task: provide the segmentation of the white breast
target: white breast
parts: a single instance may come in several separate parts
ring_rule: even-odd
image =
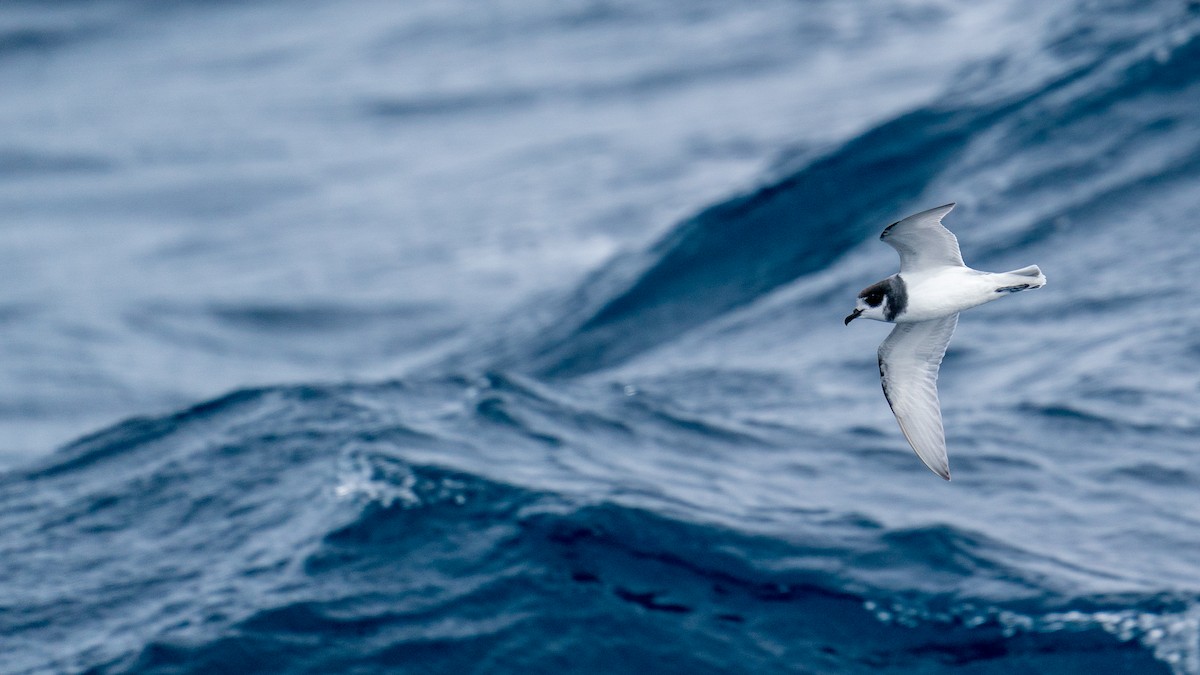
[[[918,273],[900,273],[908,293],[907,307],[904,313],[896,319],[897,323],[916,322],[942,318],[1000,298],[1003,294],[995,293],[996,282],[988,278],[994,275],[964,267],[953,266],[936,268]]]

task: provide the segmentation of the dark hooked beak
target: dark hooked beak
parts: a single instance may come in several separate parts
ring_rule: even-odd
[[[862,313],[863,309],[855,309],[851,314],[846,317],[845,316],[844,325],[848,325],[851,321],[858,317]]]

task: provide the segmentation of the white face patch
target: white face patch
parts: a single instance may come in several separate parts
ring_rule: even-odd
[[[903,313],[907,305],[907,289],[903,280],[896,274],[868,287],[859,293],[857,306],[863,310],[861,315],[865,317],[890,322]]]

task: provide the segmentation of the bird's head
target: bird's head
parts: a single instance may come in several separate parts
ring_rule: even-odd
[[[889,321],[895,318],[896,310],[893,306],[894,302],[892,290],[892,277],[874,284],[862,290],[858,295],[854,311],[845,318],[844,322],[847,326],[852,320],[860,317],[882,321]]]

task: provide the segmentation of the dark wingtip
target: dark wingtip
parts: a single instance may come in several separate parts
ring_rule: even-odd
[[[939,476],[947,482],[951,481],[951,474],[948,462],[943,469],[936,469],[931,466],[929,467],[935,474]]]

